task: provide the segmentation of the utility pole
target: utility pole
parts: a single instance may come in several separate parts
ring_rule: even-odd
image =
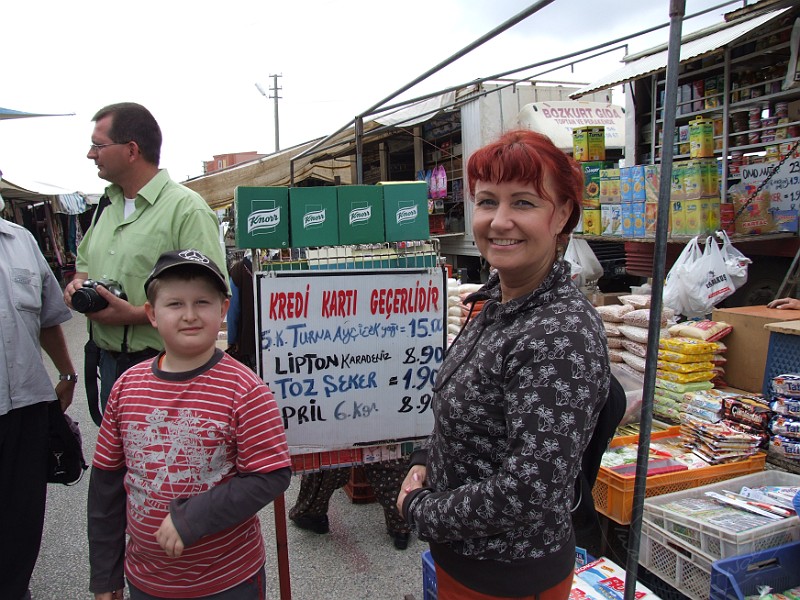
[[[275,142],[275,152],[280,151],[279,136],[279,118],[278,101],[281,97],[277,94],[283,88],[278,86],[277,78],[282,76],[282,74],[270,74],[269,77],[271,77],[273,81],[272,87],[268,90],[275,95],[268,95],[259,83],[254,84],[263,97],[270,99],[274,99],[274,120]]]

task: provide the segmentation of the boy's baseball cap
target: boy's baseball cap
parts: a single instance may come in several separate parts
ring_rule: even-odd
[[[144,287],[146,292],[151,282],[159,277],[169,270],[175,267],[189,265],[203,267],[208,270],[209,274],[213,274],[213,280],[217,283],[220,290],[228,296],[230,295],[226,280],[218,266],[215,262],[196,249],[187,249],[183,250],[174,250],[163,253],[157,261],[152,271],[145,282]]]

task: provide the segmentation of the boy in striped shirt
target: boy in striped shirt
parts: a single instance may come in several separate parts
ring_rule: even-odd
[[[277,404],[267,386],[249,369],[216,347],[217,335],[229,305],[227,281],[217,265],[197,250],[181,250],[162,253],[146,283],[146,314],[163,339],[166,348],[159,356],[129,369],[114,385],[99,433],[90,482],[88,504],[88,531],[90,547],[90,589],[98,600],[123,600],[124,576],[128,581],[131,600],[166,598],[263,599],[265,595],[265,552],[257,512],[289,487],[289,453]]]

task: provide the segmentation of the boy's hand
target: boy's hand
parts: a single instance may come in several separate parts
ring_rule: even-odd
[[[164,519],[156,534],[156,539],[162,548],[170,558],[177,558],[181,556],[184,549],[184,545],[180,536],[173,524],[171,517],[169,513]]]

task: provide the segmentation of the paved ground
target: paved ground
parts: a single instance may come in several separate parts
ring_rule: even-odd
[[[345,600],[402,600],[407,594],[423,600],[421,554],[428,546],[413,537],[406,551],[397,551],[386,534],[382,511],[378,504],[353,504],[342,489],[334,494],[329,513],[331,532],[322,536],[301,530],[289,524],[288,531],[291,595],[292,600],[323,600],[335,598]],[[72,600],[93,597],[88,591],[88,553],[85,529],[85,511],[88,476],[73,487],[50,485],[42,548],[31,584],[33,600]],[[280,599],[273,508],[270,504],[260,515],[267,549],[268,599]],[[88,462],[93,454],[97,429],[89,418],[84,389],[80,382],[73,405],[68,412],[79,423],[84,436],[84,449]],[[83,366],[83,345],[86,339],[85,317],[74,312],[74,318],[64,325],[73,359],[80,374]],[[294,477],[285,498],[287,507],[291,506],[299,487],[299,478]],[[46,360],[52,374],[52,365]]]

